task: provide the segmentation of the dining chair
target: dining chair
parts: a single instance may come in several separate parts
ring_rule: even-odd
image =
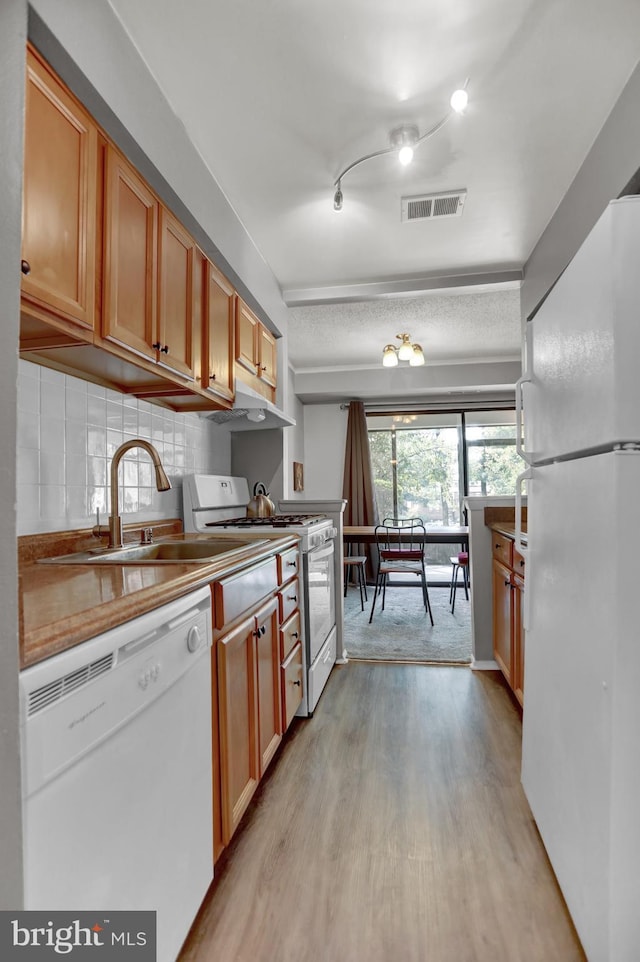
[[[425,567],[425,550],[426,530],[422,519],[384,518],[382,524],[377,525],[374,532],[378,554],[378,561],[374,594],[369,623],[372,622],[377,598],[380,593],[382,599],[381,610],[384,610],[387,587],[407,587],[405,583],[395,584],[389,581],[389,575],[394,574],[416,575],[420,579],[425,609],[429,616],[432,627],[434,623],[429,597]]]

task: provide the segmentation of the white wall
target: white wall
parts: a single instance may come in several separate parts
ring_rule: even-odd
[[[293,492],[293,462],[304,463],[305,411],[304,406],[296,396],[294,392],[294,373],[290,367],[287,371],[288,379],[288,404],[287,413],[295,419],[296,423],[295,427],[291,427],[283,430],[283,498],[288,499],[295,499],[300,500],[305,498],[306,492]]]
[[[325,405],[307,405],[304,409],[304,499],[334,499],[342,497],[345,448],[348,410],[341,410],[339,403]]]
[[[3,456],[0,462],[0,606],[3,614],[0,653],[0,910],[18,909],[23,905],[22,880],[22,847],[18,693],[18,625],[15,500],[16,496],[15,466],[17,353],[20,283],[18,266],[20,254],[22,172],[25,48],[27,15],[26,0],[3,0],[0,4],[0,182],[2,186],[2,215],[0,227],[0,271],[2,350],[0,354],[0,435]]]
[[[175,413],[143,401],[26,361],[20,361],[18,384],[18,446],[17,450],[18,508],[18,534],[89,527],[95,523],[98,508],[103,522],[110,509],[109,489],[110,461],[115,451],[123,441],[140,438],[150,441],[157,450],[172,485],[170,492],[156,491],[151,460],[146,452],[136,448],[125,455],[119,473],[121,488],[120,508],[124,523],[182,517],[182,476],[191,472],[230,473],[230,444],[228,431],[194,414]]]

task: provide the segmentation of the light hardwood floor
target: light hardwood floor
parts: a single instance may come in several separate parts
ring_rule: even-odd
[[[362,663],[335,668],[312,721],[296,721],[230,847],[216,868],[216,877],[180,957],[180,962],[418,962],[581,962],[585,960],[519,782],[521,720],[499,674],[458,668]]]

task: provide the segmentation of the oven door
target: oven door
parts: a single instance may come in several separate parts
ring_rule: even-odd
[[[309,651],[308,666],[312,665],[335,623],[334,572],[334,541],[330,540],[303,555],[305,573],[304,584],[308,647]]]

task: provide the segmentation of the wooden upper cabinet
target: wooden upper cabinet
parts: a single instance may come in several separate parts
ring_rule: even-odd
[[[236,338],[235,355],[237,376],[270,401],[274,401],[277,382],[276,340],[271,333],[259,320],[241,298],[236,296]]]
[[[161,206],[160,213],[159,257],[159,300],[157,349],[159,363],[191,379],[195,378],[194,361],[196,258],[196,245],[193,239],[170,212]]]
[[[159,203],[135,169],[109,144],[106,154],[104,233],[104,271],[105,281],[103,307],[103,335],[107,340],[115,342],[143,357],[155,361],[157,357],[155,343],[157,310],[156,299],[157,293],[158,233]]]
[[[257,377],[259,354],[259,345],[258,336],[261,325],[258,319],[239,296],[236,300],[236,331],[235,358],[238,364]]]
[[[106,152],[104,223],[104,279],[103,337],[188,379],[194,379],[194,347],[196,300],[196,244],[186,230],[160,203],[141,177],[116,149],[108,144]]]
[[[204,341],[202,371],[202,387],[213,394],[232,402],[235,394],[234,364],[235,356],[235,291],[225,277],[207,260],[204,267],[204,284],[205,296],[203,330]]]
[[[272,388],[276,388],[277,378],[277,361],[276,340],[271,333],[262,325],[260,324],[258,344],[259,348],[258,355],[258,377]]]
[[[62,86],[35,52],[29,47],[27,55],[26,102],[22,231],[22,287],[23,309],[43,312],[54,320],[58,318],[92,331],[94,326],[95,303],[97,141],[97,126],[70,93]]]

